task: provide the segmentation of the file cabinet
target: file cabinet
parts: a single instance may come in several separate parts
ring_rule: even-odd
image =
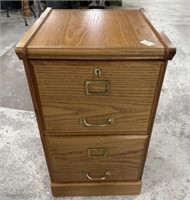
[[[43,147],[45,154],[51,181],[51,188],[54,196],[136,194],[140,193],[142,176],[155,115],[162,84],[168,60],[172,60],[176,50],[166,36],[156,31],[142,10],[54,10],[47,8],[42,15],[23,37],[16,47],[16,52],[19,58],[23,60],[38,123]]]

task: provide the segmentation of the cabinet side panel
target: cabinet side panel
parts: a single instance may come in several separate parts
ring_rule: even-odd
[[[162,87],[163,82],[166,69],[167,65],[167,62],[168,61],[164,62],[161,66],[160,70],[157,84],[152,106],[150,116],[148,131],[149,137],[147,141],[147,144],[145,148],[145,152],[144,157],[142,161],[142,169],[140,177],[142,177],[143,171],[144,171],[144,167],[148,151],[150,141],[153,127],[155,118],[158,105],[160,95]]]
[[[40,134],[42,144],[46,160],[49,172],[50,178],[52,178],[52,174],[51,170],[49,157],[48,154],[47,147],[45,142],[44,133],[44,124],[42,115],[40,102],[39,99],[38,91],[36,86],[36,82],[33,71],[32,67],[29,63],[29,62],[26,58],[24,59],[23,60],[24,66],[30,91],[31,96],[37,121]]]

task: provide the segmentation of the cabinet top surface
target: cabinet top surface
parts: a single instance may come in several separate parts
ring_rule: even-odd
[[[129,53],[132,55],[137,53],[141,54],[149,52],[150,56],[152,51],[160,55],[164,53],[165,48],[151,24],[141,10],[102,10],[98,9],[74,10],[53,10],[49,7],[37,21],[18,44],[16,48],[17,55],[20,50],[27,49],[28,54],[42,55],[56,53],[56,55],[84,55],[88,55],[91,51],[91,55],[105,54],[109,55],[109,51],[113,54],[120,51],[120,56]],[[144,41],[144,44],[141,42]]]
[[[155,43],[154,47],[163,47],[162,45],[149,26],[142,17],[141,12],[137,11],[115,10],[102,10],[98,9],[96,10],[90,9],[88,10],[53,10],[47,19],[33,39],[29,45],[29,47],[46,47],[69,48],[109,48],[142,47],[146,48],[148,47],[140,43],[143,40],[147,40]]]

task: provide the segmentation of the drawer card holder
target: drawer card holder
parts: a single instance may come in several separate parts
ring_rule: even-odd
[[[110,91],[110,81],[108,80],[86,80],[85,83],[85,93],[86,95],[101,96],[108,96]]]
[[[107,177],[111,176],[111,172],[109,171],[105,173],[105,176],[101,177],[91,177],[87,171],[86,174],[86,178],[90,180],[97,181],[105,180]]]
[[[88,157],[91,158],[95,158],[106,157],[107,155],[107,149],[105,148],[90,148],[86,151],[88,152]]]
[[[80,125],[90,127],[104,127],[112,125],[115,123],[115,118],[108,118],[106,123],[104,124],[91,124],[87,122],[86,118],[81,118],[80,121]]]

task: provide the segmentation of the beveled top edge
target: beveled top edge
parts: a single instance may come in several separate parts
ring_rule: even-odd
[[[65,59],[68,55],[68,59],[75,59],[75,55],[72,56],[64,53],[65,49],[61,47],[60,49],[56,48],[57,50],[54,52],[59,52],[59,55],[57,56],[53,54],[52,47],[41,48],[41,50],[38,49],[40,48],[31,48],[33,47],[28,48],[28,46],[40,28],[49,16],[52,11],[52,8],[47,8],[40,17],[24,35],[20,42],[16,45],[16,49],[15,50],[19,58],[22,59],[27,56],[31,58],[32,60],[34,53],[36,59],[39,55],[39,59],[42,58],[46,58],[56,56],[56,58],[61,59]],[[176,50],[176,49],[168,38],[163,33],[161,34],[156,30],[150,22],[145,14],[145,10],[144,9],[141,9],[137,10],[130,10],[133,11],[140,11],[145,19],[146,23],[148,24],[161,43],[164,47],[165,48],[161,49],[156,48],[157,53],[151,55],[153,51],[145,50],[144,52],[143,47],[139,52],[138,48],[136,49],[118,48],[110,49],[112,48],[108,48],[104,51],[109,51],[106,53],[108,53],[105,57],[112,56],[113,59],[114,55],[114,50],[119,50],[119,52],[123,52],[128,51],[127,54],[123,53],[120,55],[116,55],[116,58],[122,58],[127,59],[131,57],[136,57],[131,55],[133,53],[137,50],[138,50],[138,54],[145,52],[144,58],[148,58],[157,59],[157,58],[164,59],[170,59],[170,60],[174,57]],[[98,59],[98,57],[103,58],[103,56],[100,55],[96,52],[102,48],[97,48],[95,49],[96,59]],[[44,56],[46,52],[51,52],[52,54],[48,56],[49,57]],[[82,52],[84,50],[85,54],[88,50],[92,51],[91,50],[87,48],[85,50],[81,48]],[[125,11],[124,9],[120,9],[119,11]],[[74,52],[72,50],[66,49],[68,50],[73,53]],[[95,54],[92,52],[91,55]],[[36,53],[33,51],[37,51]],[[37,52],[40,54],[36,54]],[[62,52],[63,53],[63,54],[61,57]],[[111,10],[113,9],[108,9]]]
[[[127,49],[123,48],[122,50],[121,48],[115,49],[101,49],[103,50],[95,49],[90,49],[92,50],[86,49],[78,49],[78,51],[75,50],[77,49],[67,49],[65,52],[61,47],[60,49],[56,48],[47,49],[43,49],[43,51],[39,48],[30,48],[28,49],[27,50],[27,55],[28,59],[37,59],[35,58],[42,59],[56,59],[61,60],[59,59],[66,60],[164,60],[165,50],[166,49],[160,48],[162,49],[157,49],[157,51],[153,51],[153,49],[131,49],[131,48],[127,50]]]
[[[148,17],[148,15],[145,9],[143,8],[140,9],[140,10],[142,14],[142,15],[151,28],[158,38],[165,48],[165,55],[166,53],[165,58],[167,60],[172,60],[176,53],[176,48],[173,44],[165,34],[163,31],[159,31],[153,26]]]
[[[37,20],[30,28],[27,32],[26,31],[22,38],[17,44],[15,48],[15,51],[19,58],[22,59],[25,54],[25,50],[32,39],[37,32],[39,28],[40,28],[52,11],[52,8],[48,7]]]

